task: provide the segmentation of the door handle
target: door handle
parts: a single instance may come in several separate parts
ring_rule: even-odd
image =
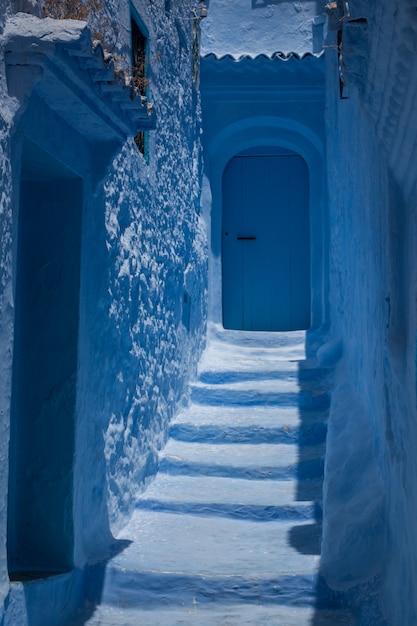
[[[239,236],[238,235],[237,240],[249,240],[251,241],[256,240],[256,236]]]

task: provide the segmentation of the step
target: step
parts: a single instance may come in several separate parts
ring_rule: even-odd
[[[287,358],[288,352],[277,349],[273,349],[265,347],[251,347],[247,348],[234,345],[226,345],[223,343],[211,343],[204,351],[198,367],[198,372],[209,371],[215,371],[224,372],[236,370],[248,371],[250,368],[272,370],[287,370],[297,372],[302,369],[312,369],[318,366],[318,362],[305,358],[304,353],[298,350],[290,356],[293,358]]]
[[[91,618],[81,623],[87,626],[233,626],[313,626],[355,626],[356,621],[350,612],[332,609],[324,610],[318,610],[313,607],[297,606],[283,606],[272,604],[246,604],[238,606],[223,604],[220,607],[202,604],[195,602],[190,606],[179,608],[175,607],[152,609],[141,608],[131,609],[123,609],[111,606],[100,606]]]
[[[128,585],[136,579],[142,586],[144,578],[159,580],[161,576],[166,576],[172,587],[177,579],[202,589],[215,591],[221,585],[230,586],[231,594],[236,582],[240,588],[254,581],[269,588],[281,580],[291,589],[290,581],[293,576],[307,577],[316,576],[319,565],[319,556],[316,551],[317,537],[317,526],[309,521],[280,520],[263,523],[251,520],[230,519],[219,517],[208,518],[193,515],[157,512],[145,510],[136,510],[129,523],[118,538],[133,542],[112,559],[107,569],[113,571],[113,581],[117,578],[117,587]],[[111,592],[117,594],[118,588]],[[250,592],[243,590],[243,595]]]
[[[224,504],[233,503],[239,505],[253,505],[266,507],[271,505],[282,506],[297,502],[297,494],[299,490],[299,484],[297,480],[280,481],[244,480],[224,477],[174,476],[160,473],[141,496],[140,501],[150,499],[154,500],[183,502],[188,503],[213,503]],[[311,481],[311,486],[317,490],[321,488],[321,481]]]
[[[283,444],[298,443],[304,445],[319,443],[325,441],[327,432],[327,426],[324,422],[316,424],[309,424],[298,427],[276,428],[264,428],[255,426],[249,427],[241,427],[227,426],[221,427],[214,425],[197,426],[185,424],[171,424],[169,432],[170,437],[179,441],[190,442],[223,443],[246,443],[261,444],[259,443]]]
[[[101,601],[110,606],[156,608],[167,606],[191,606],[195,603],[208,605],[237,604],[269,602],[285,605],[304,605],[314,602],[317,578],[316,574],[297,574],[264,576],[260,575],[249,577],[230,575],[201,576],[197,575],[188,576],[177,572],[172,573],[145,571],[136,571],[118,568],[109,565],[106,569]]]
[[[137,504],[137,509],[207,516],[219,516],[231,519],[240,519],[264,522],[279,520],[315,520],[321,517],[322,511],[317,502],[321,500],[321,481],[312,482],[309,492],[313,499],[297,502],[298,481],[247,481],[233,478],[211,477],[172,476],[160,474],[141,497]]]
[[[274,381],[284,381],[286,380],[295,382],[299,388],[327,388],[330,375],[329,369],[310,368],[300,369],[296,362],[291,369],[286,361],[278,364],[274,358],[270,363],[265,361],[259,362],[254,360],[242,359],[237,361],[223,362],[221,367],[208,367],[199,371],[198,380],[200,383],[209,385],[218,384],[231,384],[241,382],[248,382],[265,380]]]
[[[214,345],[223,344],[223,349],[225,348],[224,344],[227,344],[228,351],[233,346],[239,346],[247,350],[253,347],[257,348],[272,349],[284,352],[288,350],[297,349],[300,353],[304,353],[307,334],[306,330],[275,332],[263,331],[252,331],[232,330],[224,329],[222,325],[210,323],[208,330],[208,349]]]
[[[216,406],[232,405],[239,406],[292,406],[304,409],[327,409],[330,404],[330,397],[327,390],[300,390],[293,381],[286,381],[280,385],[280,381],[262,381],[257,384],[237,383],[229,385],[206,385],[198,382],[191,386],[191,401],[197,404]]]
[[[199,376],[198,380],[191,385],[191,389],[204,389],[208,392],[219,391],[235,392],[244,391],[250,391],[253,393],[264,393],[268,394],[275,393],[301,393],[305,391],[309,391],[316,395],[328,390],[327,375],[316,371],[312,372],[305,371],[300,377],[297,372],[292,373],[287,371],[275,372],[269,372],[253,370],[249,372],[243,373],[235,371],[223,374],[218,372],[214,373],[210,372],[204,372]]]
[[[169,430],[169,436],[176,441],[208,443],[295,444],[301,447],[322,443],[326,441],[328,410],[302,410],[292,407],[234,407],[210,406],[191,404],[189,408],[184,410],[172,420]]]
[[[160,455],[159,471],[170,474],[179,474],[217,476],[236,478],[277,480],[319,478],[323,475],[324,463],[325,443],[302,447],[292,444],[217,444],[185,442],[170,439]]]
[[[205,416],[199,415],[197,419],[192,415],[182,414],[171,423],[169,430],[169,436],[173,439],[180,441],[208,443],[269,443],[273,444],[284,443],[296,443],[303,445],[318,443],[325,441],[327,433],[327,415],[318,420],[316,413],[301,422],[298,418],[293,420],[277,419],[276,411],[266,419],[258,420],[252,411],[242,418],[239,411],[235,419],[231,414],[220,413],[217,421],[212,412]]]
[[[278,378],[273,377],[271,378],[255,377],[253,372],[250,380],[237,376],[234,381],[219,381],[212,383],[201,382],[200,380],[191,385],[191,390],[205,391],[209,393],[220,392],[232,392],[237,393],[241,392],[257,394],[278,394],[297,393],[301,391],[298,383],[298,379],[296,375],[292,376],[284,375]]]
[[[189,503],[147,498],[149,499],[139,501],[136,507],[137,510],[149,510],[155,512],[196,515],[208,517],[222,517],[230,519],[247,520],[261,522],[267,522],[281,520],[287,520],[296,521],[300,520],[311,519],[315,516],[322,518],[322,510],[320,506],[313,502],[302,502],[290,504],[283,506],[270,505],[266,506],[256,505],[245,505],[210,503],[205,504],[201,503]]]
[[[95,593],[101,604],[79,623],[94,626],[200,626],[279,626],[354,626],[355,620],[351,614],[326,601],[319,610],[320,568],[322,483],[329,402],[329,371],[305,359],[306,332],[268,333],[229,331],[212,327],[209,342],[199,367],[199,378],[191,389],[191,402],[171,423],[168,443],[160,454],[158,475],[139,499],[131,520],[118,537],[127,546],[98,572]]]
[[[290,406],[214,406],[192,403],[184,409],[170,422],[173,427],[181,426],[202,427],[214,426],[220,429],[231,427],[246,429],[258,428],[269,429],[279,428],[284,430],[297,429],[302,425],[311,426],[326,422],[328,417],[328,411],[318,409],[302,410],[298,407]]]

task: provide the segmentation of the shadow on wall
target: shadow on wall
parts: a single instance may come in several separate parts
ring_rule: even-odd
[[[114,556],[122,551],[129,545],[129,541],[118,540],[114,542],[111,552],[106,560],[94,565],[87,565],[83,570],[77,569],[62,574],[25,581],[21,584],[12,583],[10,591],[5,601],[3,619],[0,620],[0,626],[43,626],[47,625],[62,626],[82,626],[88,622],[101,602],[107,564]]]
[[[340,376],[339,363],[343,354],[343,344],[337,337],[323,345],[317,352],[318,364],[314,369],[307,369],[304,362],[299,363],[299,382],[301,397],[306,393],[312,393],[311,408],[300,403],[301,427],[300,431],[298,481],[298,500],[315,500],[316,523],[291,530],[291,543],[299,551],[306,554],[322,555],[316,586],[315,599],[316,611],[310,626],[323,626],[330,623],[346,626],[361,624],[380,626],[389,626],[382,615],[379,603],[380,582],[377,576],[370,576],[366,582],[351,587],[340,585],[340,581],[348,581],[353,571],[363,568],[372,570],[372,558],[379,560],[384,553],[383,544],[379,541],[382,526],[376,476],[369,477],[369,456],[366,452],[366,443],[372,434],[367,431],[355,399],[355,389],[345,385],[341,395],[338,381]],[[352,521],[352,495],[349,491],[353,484],[356,488],[354,505],[365,520],[366,503],[370,502],[371,513],[362,525],[361,531]],[[326,501],[324,527],[333,527],[331,542],[322,547],[324,460],[326,458]],[[316,354],[319,337],[314,331],[308,331],[306,349],[308,355]],[[345,453],[353,438],[352,431],[361,432],[361,441],[357,441],[350,459]],[[342,541],[336,526],[342,529],[345,523],[351,540]],[[335,571],[338,590],[329,587],[326,580],[335,580]],[[332,485],[332,500],[329,495],[329,480]],[[336,432],[343,433],[337,444]],[[372,485],[372,491],[366,489],[366,485]],[[337,469],[343,466],[343,472]],[[327,621],[329,616],[333,621]]]
[[[302,501],[314,502],[314,512],[315,520],[311,523],[292,527],[289,534],[289,540],[291,544],[299,553],[307,555],[320,555],[322,539],[324,462],[326,450],[327,423],[330,405],[329,387],[332,371],[330,367],[320,366],[307,357],[307,361],[299,361],[298,381],[299,385],[299,404],[300,426],[298,443],[297,492],[297,501]],[[311,626],[321,626],[330,622],[326,621],[332,611],[341,609],[342,605],[340,595],[332,591],[319,573],[316,583],[315,596],[315,612],[311,622]],[[308,330],[306,342],[306,354],[311,355],[316,338],[312,332]],[[347,621],[342,624],[350,625],[351,621]]]
[[[103,589],[104,587],[107,565],[111,559],[124,550],[131,544],[131,540],[115,540],[112,549],[111,554],[108,559],[99,563],[91,565],[87,565],[83,572],[82,588],[81,595],[82,602],[79,606],[83,607],[70,623],[70,626],[83,626],[93,615],[96,609],[101,603]]]

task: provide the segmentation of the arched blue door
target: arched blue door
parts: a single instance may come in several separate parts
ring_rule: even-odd
[[[305,329],[310,326],[310,261],[309,186],[307,166],[302,158],[294,153],[276,154],[261,150],[233,157],[225,169],[223,180],[222,269],[223,291],[223,323],[225,328],[241,330],[267,330],[271,331]]]

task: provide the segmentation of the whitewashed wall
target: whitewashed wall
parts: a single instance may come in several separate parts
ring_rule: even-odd
[[[260,54],[270,55],[279,51],[285,53],[294,52],[301,54],[308,52],[319,53],[322,49],[323,20],[318,16],[322,16],[324,3],[320,0],[284,1],[274,0],[208,0],[208,16],[204,23],[202,42],[202,54],[214,53],[218,56],[230,54],[236,57],[243,55],[256,56]]]
[[[330,276],[331,330],[340,343],[335,388],[333,392],[327,448],[322,572],[330,586],[352,594],[362,611],[362,623],[414,624],[417,619],[415,595],[417,534],[415,520],[417,502],[415,353],[416,303],[416,212],[415,194],[417,174],[415,160],[417,121],[413,104],[416,85],[415,64],[411,63],[416,30],[416,12],[414,3],[387,1],[374,7],[358,2],[350,2],[351,19],[365,18],[367,22],[353,22],[343,34],[342,52],[346,99],[339,100],[336,50],[328,48],[328,88],[327,116],[330,235]]]
[[[192,15],[188,2],[175,2],[167,13],[164,0],[152,2],[136,0],[133,4],[149,35],[149,99],[156,109],[157,127],[149,133],[149,158],[147,163],[129,137],[105,170],[94,166],[101,161],[100,147],[90,146],[85,173],[81,265],[81,280],[74,487],[75,562],[78,567],[110,555],[114,536],[135,505],[135,498],[157,468],[157,452],[166,439],[169,420],[175,412],[194,373],[205,339],[207,266],[206,235],[200,216],[201,151],[200,146],[200,104],[198,90],[192,79]],[[23,592],[19,596],[20,607],[16,614],[10,601],[6,554],[8,441],[10,410],[13,325],[13,266],[17,244],[13,225],[12,206],[13,202],[12,179],[17,186],[19,163],[10,153],[22,131],[19,103],[7,99],[4,62],[0,57],[0,163],[1,169],[0,220],[1,236],[0,253],[0,456],[2,467],[0,475],[0,624],[5,606],[4,621],[26,619]],[[120,50],[124,51],[129,40],[129,2],[109,3],[120,23]],[[191,301],[189,328],[183,323],[183,298],[186,291]],[[9,8],[3,1],[0,6],[1,28]],[[72,158],[81,142],[74,139]],[[46,145],[54,138],[45,136]],[[62,135],[71,144],[71,136]]]
[[[83,331],[89,346],[83,362],[79,448],[93,466],[98,449],[104,453],[109,498],[108,505],[112,528],[116,529],[131,510],[139,489],[156,468],[158,450],[165,441],[168,423],[194,370],[201,349],[205,320],[206,278],[206,239],[200,216],[199,196],[201,160],[199,138],[200,109],[198,93],[193,86],[190,48],[191,14],[185,7],[188,3],[176,3],[167,17],[163,3],[136,2],[138,14],[148,29],[150,49],[149,98],[156,108],[157,128],[149,133],[149,165],[130,140],[116,157],[90,209],[85,231],[83,276],[86,307],[80,346],[83,351]],[[82,489],[84,519],[80,523],[83,528],[90,526],[88,505],[103,488],[102,469],[96,466],[96,479]],[[189,294],[191,301],[190,330],[182,324],[183,291]],[[80,476],[83,472],[83,461],[79,466]]]

